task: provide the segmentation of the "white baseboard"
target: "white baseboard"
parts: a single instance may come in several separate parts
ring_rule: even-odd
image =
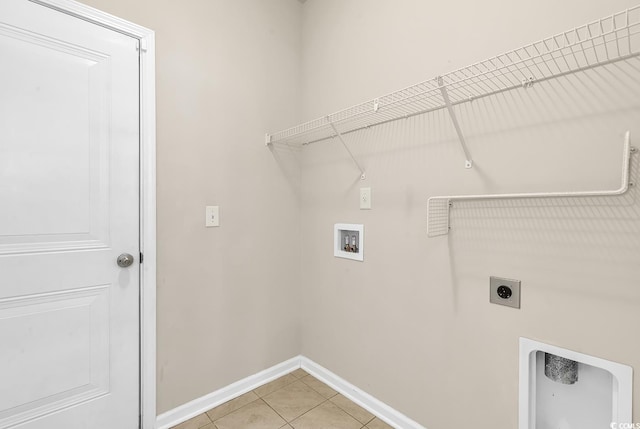
[[[158,416],[156,422],[156,429],[168,429],[215,407],[265,384],[301,367],[301,355],[293,358],[238,381],[211,393],[175,408]]]
[[[318,364],[303,356],[297,356],[204,396],[159,415],[156,422],[156,429],[168,429],[213,408],[299,368],[303,369],[341,394],[395,428],[400,429],[427,429],[421,425],[379,400],[370,395]]]
[[[426,429],[426,428],[408,417],[338,376],[320,365],[301,355],[301,368],[360,406],[395,428],[400,429]]]

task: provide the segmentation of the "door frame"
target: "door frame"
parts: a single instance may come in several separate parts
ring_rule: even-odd
[[[140,269],[140,429],[155,429],[156,425],[156,126],[155,91],[155,33],[151,30],[77,2],[73,0],[27,0],[42,5],[127,35],[139,40],[140,54],[139,87],[140,117],[140,250],[145,257]]]

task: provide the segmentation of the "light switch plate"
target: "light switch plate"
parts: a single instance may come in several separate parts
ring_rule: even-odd
[[[519,280],[509,279],[491,276],[490,279],[490,302],[496,304],[508,306],[515,308],[520,308],[520,289],[521,283]]]
[[[368,210],[372,208],[371,201],[371,188],[360,188],[360,209],[364,210]]]
[[[219,206],[206,206],[205,222],[205,226],[208,227],[217,227],[220,225],[219,220]]]

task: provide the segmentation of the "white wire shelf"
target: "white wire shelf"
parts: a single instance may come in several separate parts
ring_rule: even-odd
[[[429,198],[428,202],[427,217],[427,223],[428,237],[434,237],[448,234],[450,229],[450,211],[454,201],[487,200],[514,199],[541,198],[591,197],[602,196],[614,196],[621,195],[627,192],[632,183],[630,181],[630,170],[631,156],[638,151],[630,145],[630,133],[628,130],[625,134],[622,164],[621,171],[621,183],[619,188],[611,190],[568,192],[526,193],[473,195],[445,196],[438,196]]]
[[[471,167],[471,159],[451,106],[521,87],[527,88],[539,82],[600,66],[637,57],[640,53],[640,5],[531,44],[383,96],[290,128],[266,135],[266,144],[299,147],[373,126],[438,110],[448,107],[467,159],[467,168]]]

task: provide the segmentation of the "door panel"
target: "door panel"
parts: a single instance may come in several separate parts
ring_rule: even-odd
[[[44,37],[34,32],[0,24],[0,49],[3,54],[2,77],[7,83],[2,92],[3,102],[0,106],[0,116],[7,132],[0,144],[3,149],[11,152],[12,156],[0,158],[0,169],[11,181],[11,186],[0,186],[0,200],[7,202],[5,209],[0,212],[0,253],[41,250],[57,250],[71,248],[104,247],[108,246],[108,138],[99,125],[108,123],[109,56]]]
[[[69,292],[31,296],[4,301],[0,305],[0,335],[7,350],[6,365],[0,368],[0,378],[4,380],[0,390],[0,395],[4,398],[0,418],[6,422],[21,420],[63,407],[68,407],[109,392],[109,338],[108,285],[79,289]],[[47,351],[45,360],[42,355],[43,349]]]
[[[137,40],[49,8],[23,0],[0,1],[0,259],[0,428],[19,427],[25,429],[133,429],[138,427],[139,413],[139,102]],[[134,254],[136,262],[129,268],[119,268],[115,262],[120,253]]]

